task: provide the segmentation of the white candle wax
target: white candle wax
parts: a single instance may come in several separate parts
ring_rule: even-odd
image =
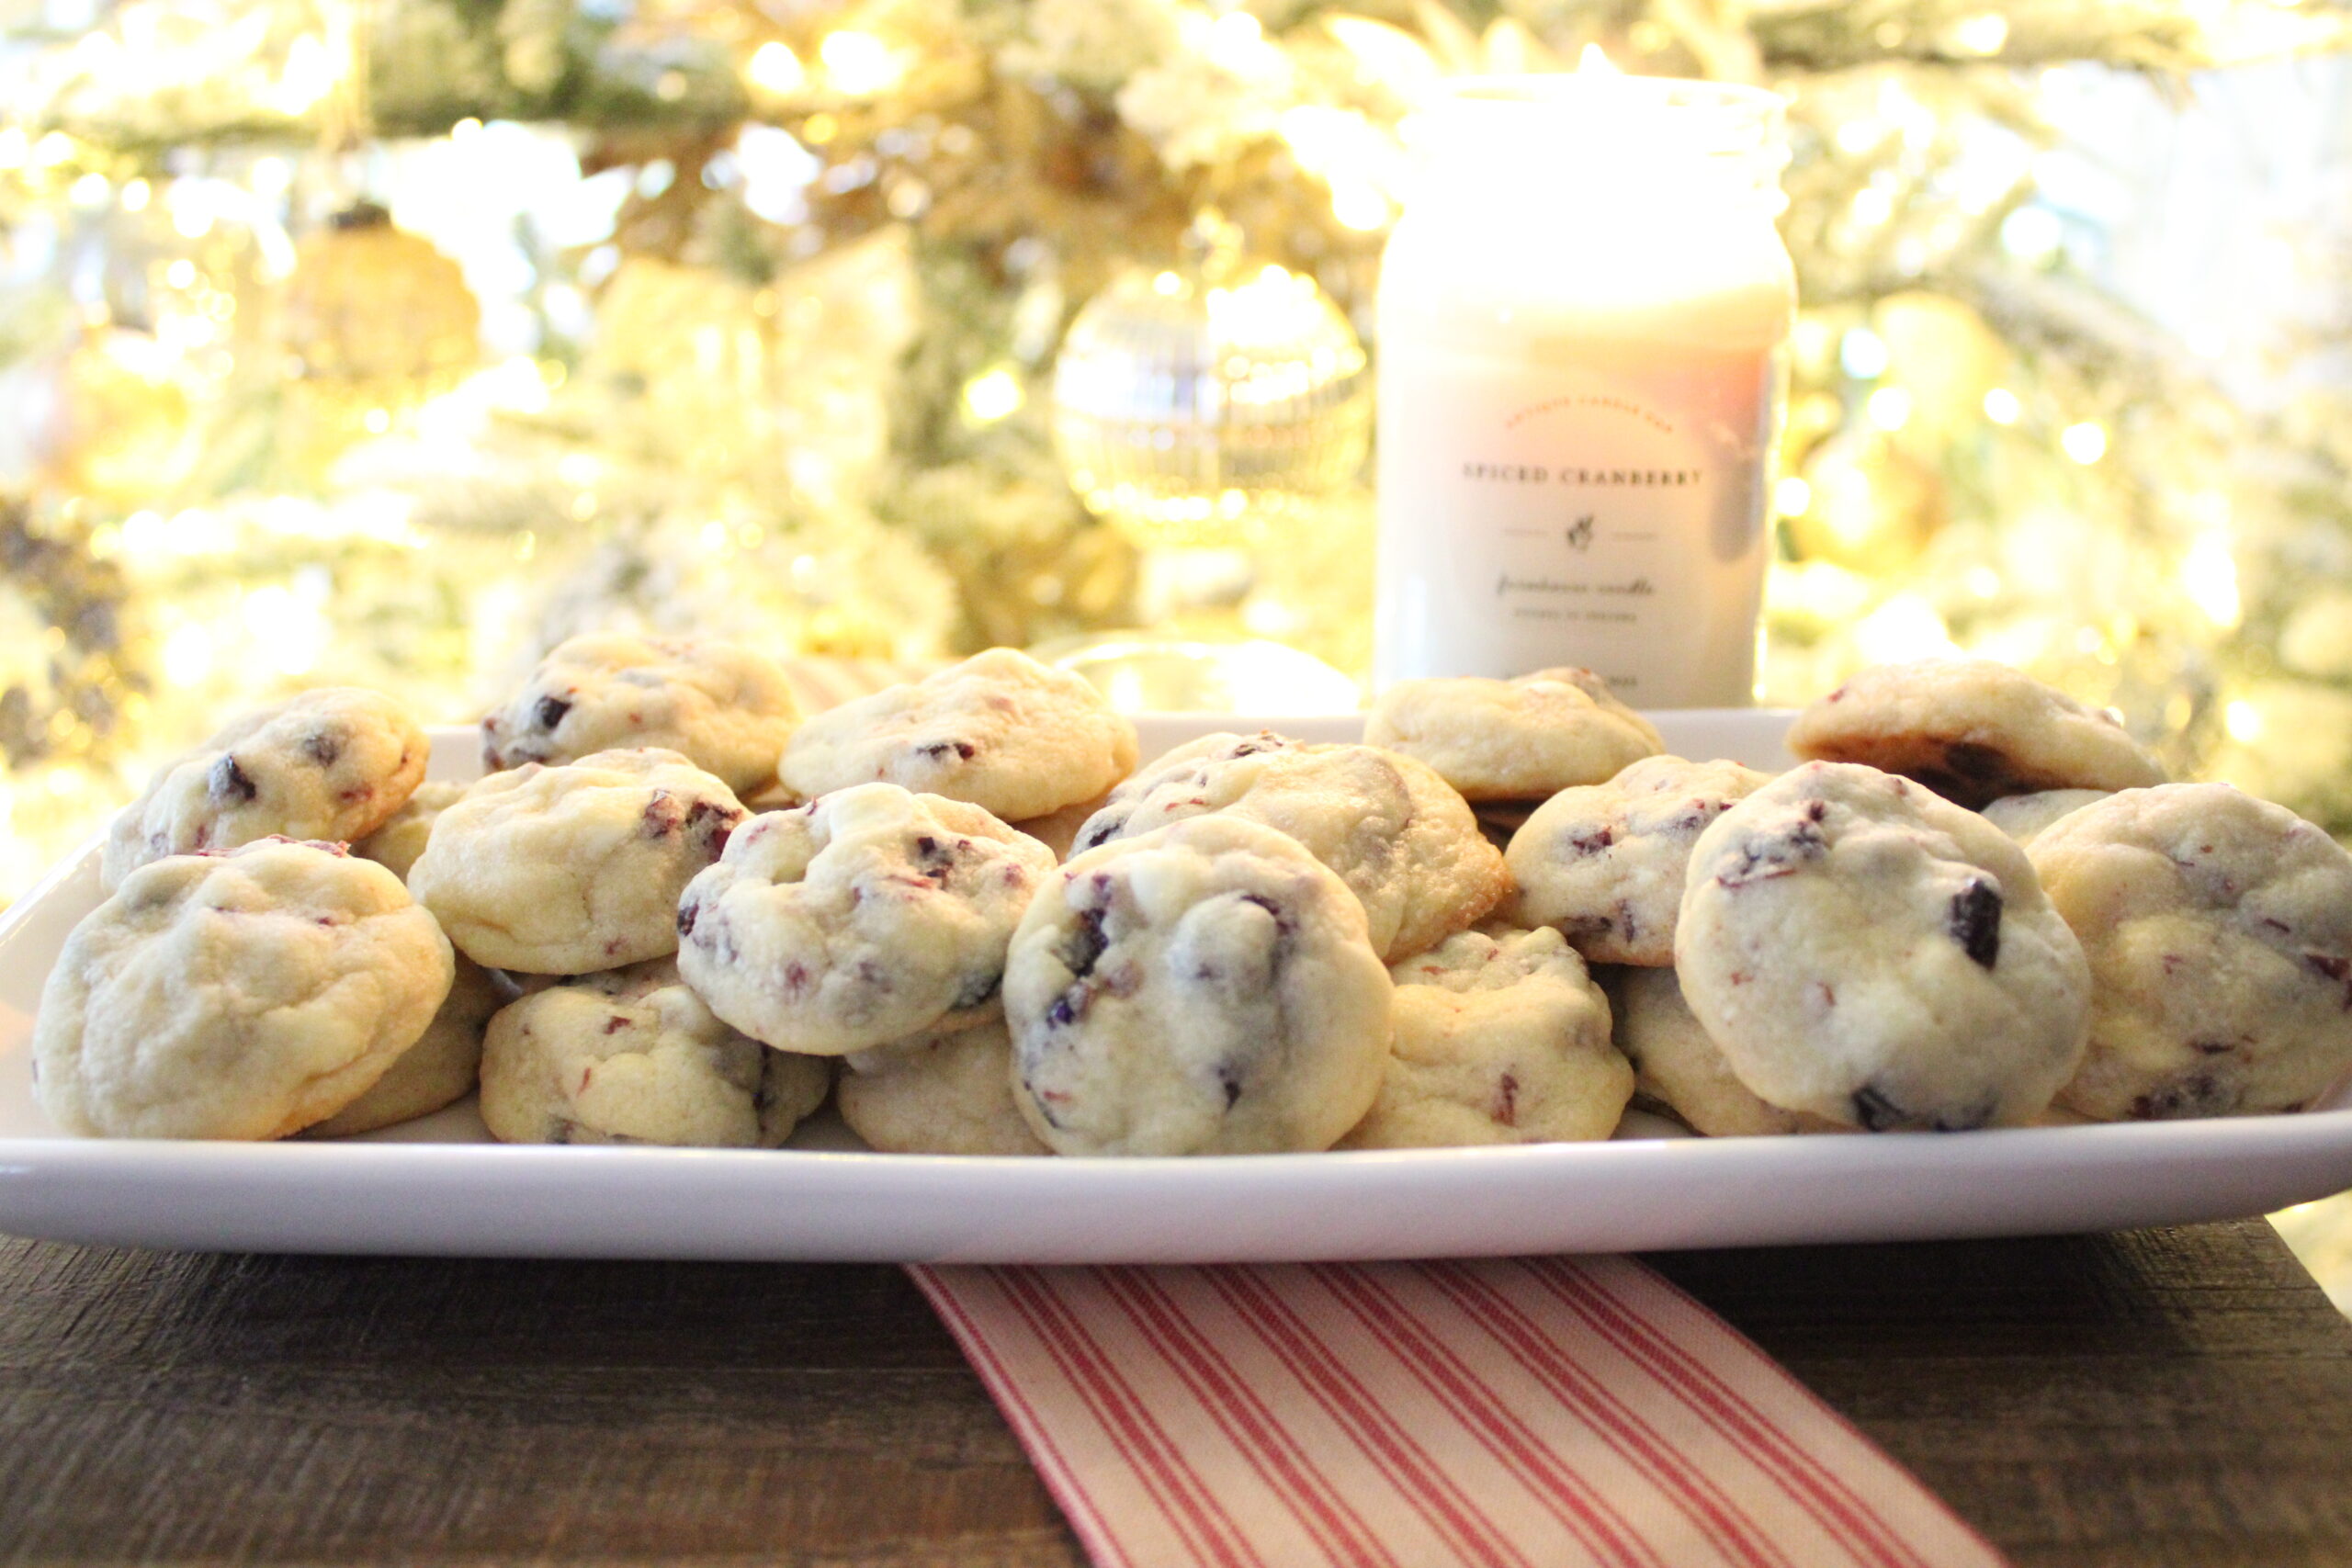
[[[1380,680],[1453,674],[1510,675],[1550,665],[1584,664],[1643,706],[1736,705],[1751,700],[1771,445],[1781,400],[1781,348],[1793,318],[1793,272],[1772,225],[1777,164],[1756,141],[1724,137],[1717,100],[1727,93],[1747,129],[1777,107],[1768,96],[1696,85],[1577,77],[1514,86],[1523,96],[1449,105],[1417,190],[1385,252],[1379,300]]]

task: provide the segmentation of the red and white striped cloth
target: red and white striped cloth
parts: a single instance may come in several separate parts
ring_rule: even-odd
[[[1917,1482],[1722,1321],[1636,1261],[1593,1258],[1215,1268],[911,1269],[1018,1435],[1097,1568],[1567,1568],[1582,1564],[1661,1568],[1991,1568],[2002,1559]]]

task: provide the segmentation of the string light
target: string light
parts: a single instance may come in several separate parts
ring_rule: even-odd
[[[785,42],[772,40],[760,46],[751,57],[745,68],[745,79],[756,90],[777,97],[787,96],[800,90],[806,85],[806,70],[798,56]]]
[[[2083,422],[2066,427],[2060,435],[2060,446],[2066,456],[2080,465],[2089,466],[2097,463],[2108,451],[2108,435],[2103,426],[2095,422]]]
[[[2019,399],[2007,389],[1996,387],[1988,390],[1984,396],[1982,406],[1986,418],[1994,423],[2002,426],[2013,425],[2020,416],[2022,410]]]
[[[1873,379],[1884,373],[1889,362],[1889,352],[1883,339],[1866,327],[1856,327],[1848,331],[1839,341],[1839,366],[1849,377],[1862,380]]]
[[[322,38],[307,34],[296,38],[288,49],[286,62],[274,93],[268,95],[267,106],[288,118],[297,118],[315,107],[334,90],[343,76],[343,62]]]
[[[1997,13],[1986,12],[1953,24],[1950,31],[1953,43],[1961,51],[1986,57],[1998,54],[2007,40],[2010,29],[2008,19]]]
[[[1263,29],[1257,17],[1247,10],[1235,10],[1217,17],[1209,31],[1210,54],[1229,62],[1244,62],[1263,42]]]
[[[988,370],[971,379],[963,389],[962,399],[966,411],[975,422],[992,424],[1017,412],[1025,402],[1025,395],[1019,380],[1009,367],[999,367]]]
[[[1854,626],[1854,644],[1864,660],[1873,663],[1900,661],[1960,652],[1942,617],[1929,603],[1918,594],[1906,592],[1895,594]]]
[[[904,73],[904,64],[882,39],[871,34],[845,28],[827,35],[820,44],[819,53],[831,88],[846,96],[860,97],[876,96],[898,85]]]
[[[2209,531],[2199,536],[2184,556],[2179,578],[2185,593],[2218,629],[2228,630],[2237,626],[2244,613],[2236,567],[2226,531]]]

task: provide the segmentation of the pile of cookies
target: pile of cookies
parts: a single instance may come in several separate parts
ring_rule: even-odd
[[[2293,815],[2219,784],[2174,784],[2117,724],[1998,664],[1956,660],[1870,670],[1799,716],[1789,773],[1666,756],[1658,733],[1586,671],[1399,683],[1373,712],[1362,745],[1212,734],[1138,766],[1135,730],[1084,682],[1005,649],[806,718],[772,660],[729,646],[591,637],[562,645],[482,727],[483,779],[423,786],[426,738],[394,702],[347,688],[313,692],[239,721],[163,773],[113,828],[101,871],[109,897],[74,931],[45,991],[34,1041],[38,1095],[60,1126],[96,1135],[246,1138],[357,1132],[423,1115],[480,1087],[482,1119],[502,1140],[775,1147],[826,1100],[877,1150],[955,1154],[1162,1155],[1414,1147],[1607,1137],[1636,1097],[1707,1134],[1973,1127],[2294,1110],[2352,1066],[2352,856]]]

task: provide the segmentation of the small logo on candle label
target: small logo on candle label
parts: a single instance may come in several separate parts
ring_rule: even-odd
[[[1588,513],[1580,517],[1566,530],[1565,538],[1569,547],[1579,552],[1589,552],[1593,542],[1595,530],[1595,515]]]

